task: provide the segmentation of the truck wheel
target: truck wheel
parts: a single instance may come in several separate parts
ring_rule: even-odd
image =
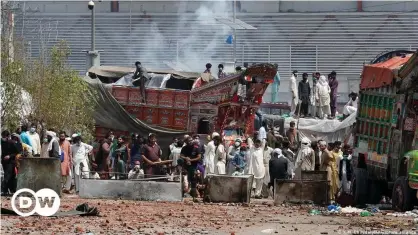
[[[408,182],[407,177],[403,176],[402,177],[398,177],[394,184],[392,194],[392,208],[397,211],[401,211],[402,212],[412,210],[414,205],[413,206],[414,200],[414,190],[410,189],[408,185]]]

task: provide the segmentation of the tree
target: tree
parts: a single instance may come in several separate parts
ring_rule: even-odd
[[[76,132],[80,132],[85,138],[90,139],[94,128],[94,121],[93,116],[95,104],[93,99],[89,96],[92,94],[89,90],[88,84],[80,78],[77,71],[70,68],[67,63],[70,53],[70,49],[65,41],[61,41],[50,50],[43,56],[34,61],[31,70],[31,79],[25,86],[32,98],[34,110],[31,115],[31,119],[41,125],[42,129],[46,128],[53,128],[56,130],[65,130],[72,133]]]

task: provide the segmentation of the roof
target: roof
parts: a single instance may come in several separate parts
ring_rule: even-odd
[[[391,84],[394,78],[394,70],[400,69],[403,65],[407,63],[410,58],[411,58],[412,54],[409,54],[404,57],[397,56],[390,59],[386,61],[379,63],[367,65],[364,66],[363,71],[361,77],[360,89],[379,88]]]
[[[89,73],[93,73],[99,76],[115,78],[119,78],[131,73],[135,73],[135,68],[130,67],[112,66],[93,66],[95,67],[91,67],[88,71]],[[199,77],[200,77],[200,73],[191,72],[187,72],[171,70],[163,70],[151,69],[147,69],[148,74],[149,73],[162,74],[172,74],[175,78],[180,79],[193,79],[193,80]]]

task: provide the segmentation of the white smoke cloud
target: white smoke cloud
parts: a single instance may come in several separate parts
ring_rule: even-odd
[[[178,13],[179,17],[176,18],[175,29],[168,29],[161,24],[157,24],[162,20],[157,19],[157,23],[153,22],[148,26],[148,30],[142,34],[144,39],[140,40],[145,43],[144,50],[137,52],[132,46],[130,53],[135,55],[135,60],[140,60],[146,67],[153,68],[167,68],[163,61],[168,61],[172,64],[176,64],[184,70],[187,70],[199,72],[204,70],[206,62],[212,63],[215,68],[219,62],[232,61],[232,45],[226,44],[226,38],[232,33],[232,29],[216,21],[216,17],[231,18],[232,7],[231,2],[221,1],[202,3],[198,9],[194,12],[194,15],[186,14],[188,2],[180,2]],[[142,33],[138,30],[144,30],[144,27],[139,27],[133,30],[135,34]],[[168,36],[168,32],[173,33]],[[136,23],[133,23],[134,28]]]

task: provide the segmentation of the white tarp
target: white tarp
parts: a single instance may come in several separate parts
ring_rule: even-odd
[[[150,75],[152,79],[148,81],[147,82],[145,86],[147,87],[160,88],[165,88],[167,81],[170,79],[171,75],[172,74],[160,74],[148,73],[148,75]],[[132,87],[133,86],[132,81],[133,81],[132,77],[133,75],[132,73],[124,76],[119,79],[113,84],[111,85],[124,86],[128,86]]]
[[[317,140],[321,139],[327,141],[327,142],[342,141],[347,138],[350,133],[352,125],[356,122],[356,114],[355,112],[342,121],[336,120],[337,119],[331,120],[327,119],[301,118],[300,117],[298,126],[298,119],[293,118],[291,117],[285,118],[284,125],[286,131],[289,127],[291,121],[295,121],[296,125],[298,128],[300,134],[307,137],[312,140]],[[263,117],[273,120],[282,117],[275,115],[263,115]]]

